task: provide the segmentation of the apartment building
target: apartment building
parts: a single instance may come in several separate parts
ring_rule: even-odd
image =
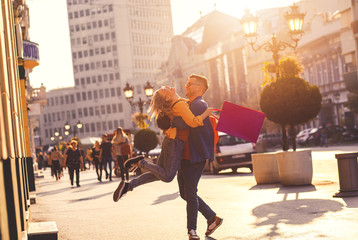
[[[52,133],[58,128],[63,128],[66,121],[82,121],[83,127],[77,136],[82,137],[98,136],[103,133],[112,131],[118,126],[128,129],[136,128],[131,119],[132,114],[139,111],[137,106],[129,104],[122,91],[127,82],[134,87],[134,103],[138,98],[145,99],[144,86],[147,81],[154,85],[154,77],[162,63],[167,59],[173,34],[170,0],[68,0],[67,3],[72,56],[74,79],[74,91],[68,96],[73,96],[75,102],[71,103],[71,114],[67,114],[67,104],[60,112],[61,124],[46,127],[43,132],[44,142],[48,144]],[[56,96],[49,95],[49,107],[53,108],[56,104]],[[55,101],[52,107],[51,98]],[[63,120],[61,113],[65,112]]]

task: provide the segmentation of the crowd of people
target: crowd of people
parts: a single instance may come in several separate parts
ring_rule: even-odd
[[[128,159],[131,153],[131,146],[129,143],[129,139],[121,127],[118,127],[114,133],[113,138],[109,141],[111,137],[106,134],[102,135],[101,142],[95,141],[94,146],[86,148],[86,154],[77,141],[73,139],[60,151],[55,145],[48,154],[40,152],[37,155],[38,168],[46,170],[47,165],[51,168],[51,174],[58,182],[64,175],[64,168],[67,168],[72,187],[74,184],[74,178],[76,175],[76,183],[77,187],[80,187],[80,172],[92,168],[96,170],[97,178],[99,182],[102,182],[102,172],[104,171],[106,178],[110,181],[112,181],[112,162],[115,161],[115,166],[119,168],[122,180],[126,176],[128,180],[129,175],[127,170],[124,166],[124,162]],[[129,146],[129,150],[124,150],[123,145]]]

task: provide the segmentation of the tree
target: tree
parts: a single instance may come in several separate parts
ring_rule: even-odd
[[[288,150],[286,126],[290,126],[290,134],[292,138],[292,146],[293,150],[296,150],[295,126],[303,123],[315,117],[320,112],[322,97],[317,86],[313,86],[303,79],[297,76],[302,68],[297,60],[293,58],[285,58],[281,60],[279,67],[281,77],[267,84],[261,94],[260,103],[261,109],[266,115],[269,120],[281,125],[282,133],[282,146],[284,151]]]
[[[158,138],[156,134],[153,130],[146,128],[148,129],[142,129],[135,133],[134,138],[134,147],[140,151],[141,152],[145,152],[147,156],[148,154],[148,152],[153,149],[158,145]]]

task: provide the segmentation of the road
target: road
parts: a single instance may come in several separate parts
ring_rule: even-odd
[[[358,151],[358,144],[350,146],[319,148],[313,148],[313,185],[308,186],[288,187],[280,184],[256,185],[254,177],[248,169],[238,169],[238,173],[225,172],[215,176],[204,174],[199,185],[199,194],[224,220],[223,225],[210,237],[205,238],[206,220],[200,215],[198,219],[198,232],[201,238],[206,240],[273,239],[357,239],[358,233],[358,197],[346,198],[333,198],[332,195],[339,190],[337,162],[333,154]],[[140,240],[187,239],[186,232],[186,220],[185,203],[179,196],[176,179],[170,183],[155,182],[140,187],[129,193],[117,203],[112,201],[112,193],[120,181],[115,177],[113,182],[106,181],[99,183],[93,170],[81,172],[81,187],[71,187],[66,173],[64,178],[57,182],[50,176],[50,172],[46,169],[44,178],[36,180],[37,192],[37,203],[31,206],[31,222],[50,221],[56,221],[59,231],[59,239],[64,240],[101,239]]]

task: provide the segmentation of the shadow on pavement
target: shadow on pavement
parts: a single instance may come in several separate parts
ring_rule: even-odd
[[[114,192],[109,192],[107,193],[106,193],[95,195],[89,197],[76,199],[71,200],[67,201],[70,203],[74,203],[82,201],[85,201],[97,199],[105,196],[111,195]]]
[[[179,197],[179,192],[176,192],[174,193],[160,196],[151,204],[154,205],[160,204],[164,202],[173,200]]]
[[[272,189],[281,187],[281,184],[277,183],[278,184],[259,184],[251,187],[249,190],[257,190],[268,189]]]
[[[346,207],[351,208],[358,208],[358,197],[344,197],[346,198],[342,198],[346,204]]]
[[[258,227],[262,226],[271,225],[270,232],[262,234],[264,235],[256,239],[263,239],[268,237],[272,237],[280,235],[278,224],[288,224],[297,225],[306,224],[311,222],[315,219],[320,217],[328,212],[334,212],[341,211],[344,205],[339,202],[331,200],[317,199],[296,199],[294,200],[285,200],[278,202],[274,202],[261,205],[257,207],[252,210],[252,214],[256,216],[257,220],[255,224]],[[284,192],[287,194],[288,190]]]
[[[288,195],[291,194],[295,194],[296,198],[295,196],[296,201],[299,197],[299,193],[308,192],[312,192],[317,191],[315,186],[313,185],[306,185],[302,186],[281,186],[277,193],[278,194],[283,194],[283,200],[287,200]]]

